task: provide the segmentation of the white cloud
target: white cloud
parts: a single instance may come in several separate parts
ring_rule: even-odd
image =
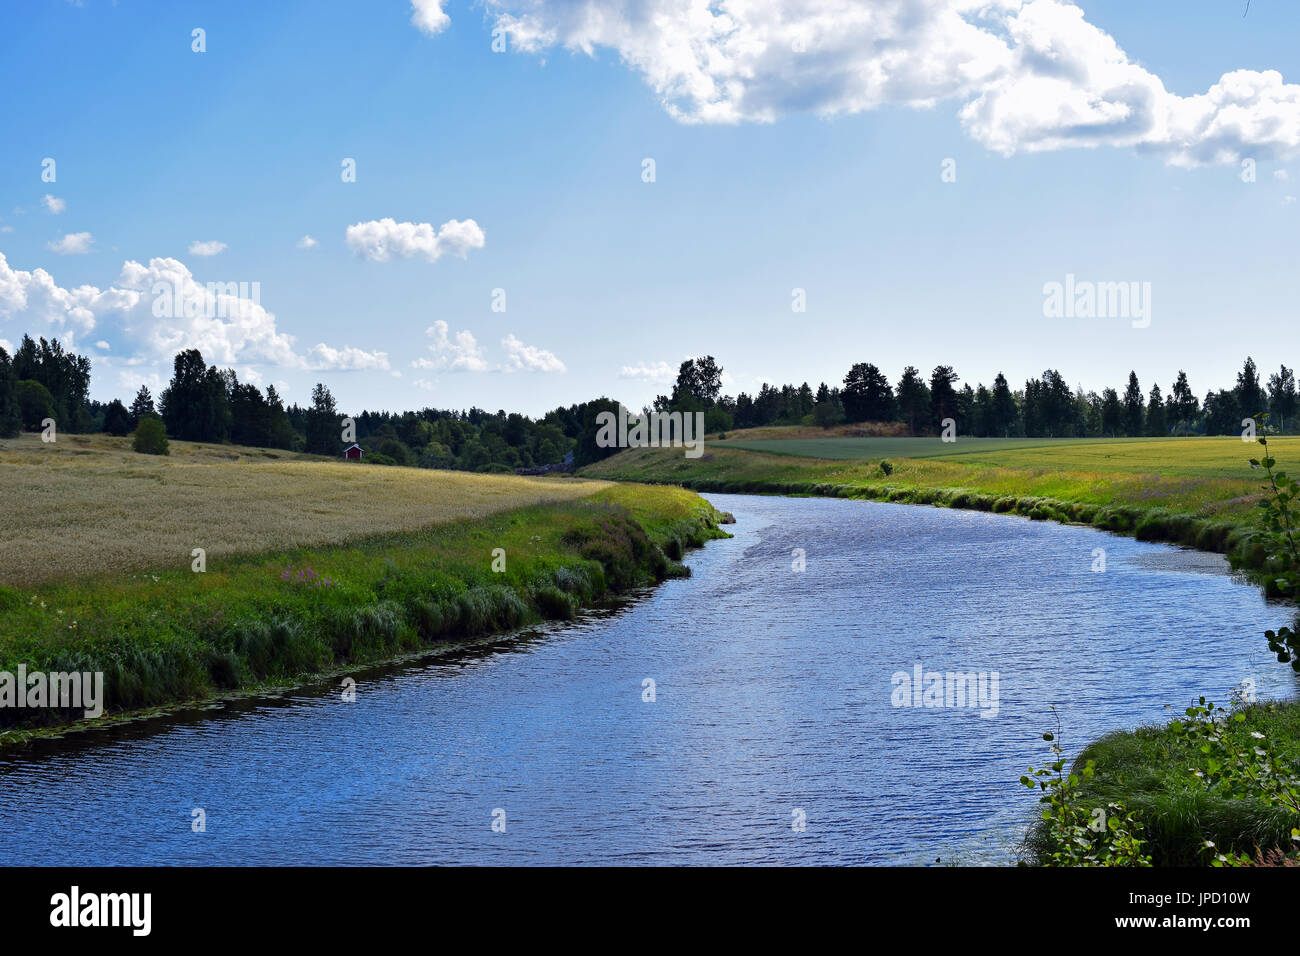
[[[304,235],[296,244],[298,249],[305,249],[317,247],[319,245],[318,241],[309,235]]]
[[[93,238],[90,232],[79,232],[65,235],[58,240],[47,243],[47,248],[60,255],[83,254],[88,253],[93,243]]]
[[[458,332],[453,336],[449,335],[449,326],[444,320],[437,320],[425,331],[434,341],[427,347],[433,357],[421,357],[411,363],[414,368],[456,372],[481,372],[489,370],[489,365],[483,355],[482,349],[471,332],[464,330]]]
[[[275,315],[263,307],[251,288],[200,283],[183,263],[173,258],[154,258],[146,265],[130,259],[124,263],[116,284],[102,290],[88,284],[70,290],[58,286],[48,272],[39,268],[29,272],[12,269],[0,252],[0,319],[43,320],[72,346],[77,333],[87,333],[104,320],[112,320],[125,341],[138,353],[126,362],[169,362],[178,350],[197,347],[208,362],[222,366],[253,362],[292,368],[318,370],[388,369],[388,355],[350,347],[336,348],[320,343],[303,355],[296,351],[293,336],[278,330]]]
[[[48,212],[55,215],[60,214],[66,210],[66,201],[60,198],[55,197],[50,194],[45,194],[42,199],[42,203]]]
[[[426,331],[433,341],[428,347],[430,355],[418,358],[411,362],[411,366],[418,369],[448,372],[514,372],[525,371],[548,372],[565,372],[566,368],[561,360],[550,351],[527,345],[510,333],[500,342],[506,353],[500,365],[492,365],[486,357],[483,348],[469,330],[461,330],[452,335],[446,321],[437,320]],[[426,387],[428,379],[415,379],[415,385]]]
[[[389,370],[389,363],[387,353],[375,351],[371,352],[351,347],[336,349],[321,343],[312,347],[308,352],[309,367],[315,370]]]
[[[1273,172],[1274,178],[1280,181],[1287,181],[1289,178],[1289,172],[1285,169],[1279,169]]]
[[[215,256],[227,248],[227,244],[218,240],[200,241],[196,240],[189,245],[188,250],[190,254],[203,257]]]
[[[807,111],[827,118],[892,106],[927,108],[943,100],[958,101],[963,128],[981,144],[1004,154],[1099,146],[1133,147],[1181,167],[1292,155],[1300,151],[1300,85],[1286,83],[1277,71],[1236,70],[1225,74],[1204,93],[1184,97],[1168,91],[1160,79],[1129,58],[1109,34],[1086,21],[1081,9],[1063,0],[654,0],[484,0],[517,51],[540,53],[557,46],[590,55],[607,48],[646,79],[670,114],[686,123],[772,122],[783,115]],[[423,30],[422,12],[444,28],[441,4],[419,2],[413,19]]]
[[[101,290],[87,284],[70,290],[57,285],[50,273],[40,268],[31,271],[15,270],[8,263],[4,254],[0,252],[0,318],[22,317],[36,319],[54,326],[53,332],[73,342],[78,332],[88,332],[96,326],[96,313],[133,306],[136,294],[115,289]]]
[[[111,347],[108,342],[103,340],[99,340],[94,343],[96,347],[102,350],[106,351],[110,351]]]
[[[14,345],[8,340],[0,337],[0,349],[2,349],[12,356],[14,349]]]
[[[349,247],[364,258],[373,261],[387,261],[393,257],[408,258],[419,255],[432,263],[445,254],[453,254],[464,258],[471,249],[482,248],[485,244],[485,234],[474,220],[449,220],[436,229],[429,223],[396,222],[392,217],[349,225],[346,230],[346,241]]]
[[[442,7],[443,0],[412,0],[413,11],[411,21],[417,28],[431,35],[439,33],[450,24],[450,18],[443,12]]]
[[[501,342],[508,355],[501,370],[507,371],[566,372],[566,368],[562,361],[550,351],[526,345],[512,334],[508,334]]]
[[[665,362],[661,361],[649,365],[643,362],[635,366],[624,366],[620,369],[619,377],[626,379],[640,379],[655,382],[670,382],[674,380],[676,373],[676,369]]]

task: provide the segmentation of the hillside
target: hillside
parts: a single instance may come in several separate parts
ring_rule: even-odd
[[[365,535],[407,531],[540,503],[567,501],[590,495],[604,486],[601,482],[537,478],[373,466],[275,450],[172,441],[166,458],[134,453],[126,437],[68,435],[46,445],[35,433],[0,442],[0,513],[6,532],[0,540],[0,584],[28,586],[69,577],[119,571],[189,567],[193,548],[203,548],[208,558],[278,549],[337,544]]]

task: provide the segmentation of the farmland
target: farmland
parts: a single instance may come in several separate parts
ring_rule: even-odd
[[[568,501],[594,494],[603,485],[591,482],[367,466],[287,452],[173,441],[169,457],[134,454],[129,439],[104,436],[66,436],[46,445],[35,433],[0,442],[0,517],[7,530],[0,542],[0,584],[25,586],[108,572],[190,568],[192,549],[203,548],[208,559],[286,548],[335,545],[365,535],[412,531],[437,524],[482,517],[521,506]]]
[[[346,464],[284,453],[174,442],[172,459],[132,454],[118,439],[62,436],[55,447],[25,436],[0,450],[0,478],[7,529],[0,555],[0,669],[103,672],[109,716],[237,691],[296,684],[314,675],[379,661],[540,621],[573,616],[579,608],[637,585],[686,572],[677,562],[684,550],[719,535],[715,510],[691,492],[566,478],[542,479]],[[76,715],[1,711],[0,743],[24,739],[29,726]],[[194,566],[193,548],[205,549],[205,567]]]
[[[996,511],[1042,519],[1088,523],[1109,531],[1232,554],[1251,567],[1262,557],[1249,541],[1263,476],[1249,467],[1249,459],[1260,455],[1260,447],[1235,438],[962,440],[946,444],[935,438],[863,438],[843,436],[818,439],[804,437],[708,442],[701,458],[689,459],[673,448],[630,448],[582,470],[589,477],[676,484],[702,491],[766,493],[849,497]],[[1279,438],[1269,445],[1283,468],[1300,459],[1300,438]]]
[[[817,438],[801,437],[730,440],[711,444],[711,449],[736,449],[817,460],[860,461],[903,458],[932,460],[993,467],[1035,469],[1049,468],[1092,473],[1123,473],[1166,476],[1224,478],[1242,477],[1244,463],[1257,452],[1250,443],[1232,437],[1077,439],[1024,439],[962,438],[948,444],[935,437],[872,438],[846,437]],[[1271,438],[1275,452],[1281,459],[1300,458],[1300,437]]]

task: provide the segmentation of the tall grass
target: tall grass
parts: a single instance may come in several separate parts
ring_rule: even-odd
[[[0,587],[0,669],[103,671],[107,711],[118,712],[204,698],[214,693],[298,681],[309,675],[391,658],[447,642],[496,633],[541,621],[571,618],[582,606],[683,571],[667,554],[720,535],[717,513],[696,495],[678,489],[615,487],[585,500],[538,505],[405,534],[376,536],[339,547],[210,560],[207,572],[173,571],[70,581],[24,590]],[[59,723],[73,715],[0,709],[0,728]],[[310,569],[335,584],[311,588],[283,572],[286,566]],[[504,550],[505,570],[493,571],[494,549]]]

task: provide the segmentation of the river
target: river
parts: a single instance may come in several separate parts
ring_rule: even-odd
[[[1261,631],[1289,622],[1290,613],[1228,574],[1221,558],[1059,525],[985,513],[844,500],[708,495],[737,518],[733,537],[687,555],[694,573],[574,622],[538,628],[494,646],[358,675],[355,703],[331,685],[78,735],[0,758],[0,864],[830,864],[1007,863],[1036,798],[1017,782],[1028,765],[1048,762],[1042,731],[1056,728],[1047,706],[1056,703],[1069,752],[1110,730],[1166,720],[1200,693],[1221,701],[1248,679],[1263,698],[1295,695],[1292,673],[1269,654]],[[919,665],[924,672],[981,674],[985,706],[929,706],[894,686]]]

